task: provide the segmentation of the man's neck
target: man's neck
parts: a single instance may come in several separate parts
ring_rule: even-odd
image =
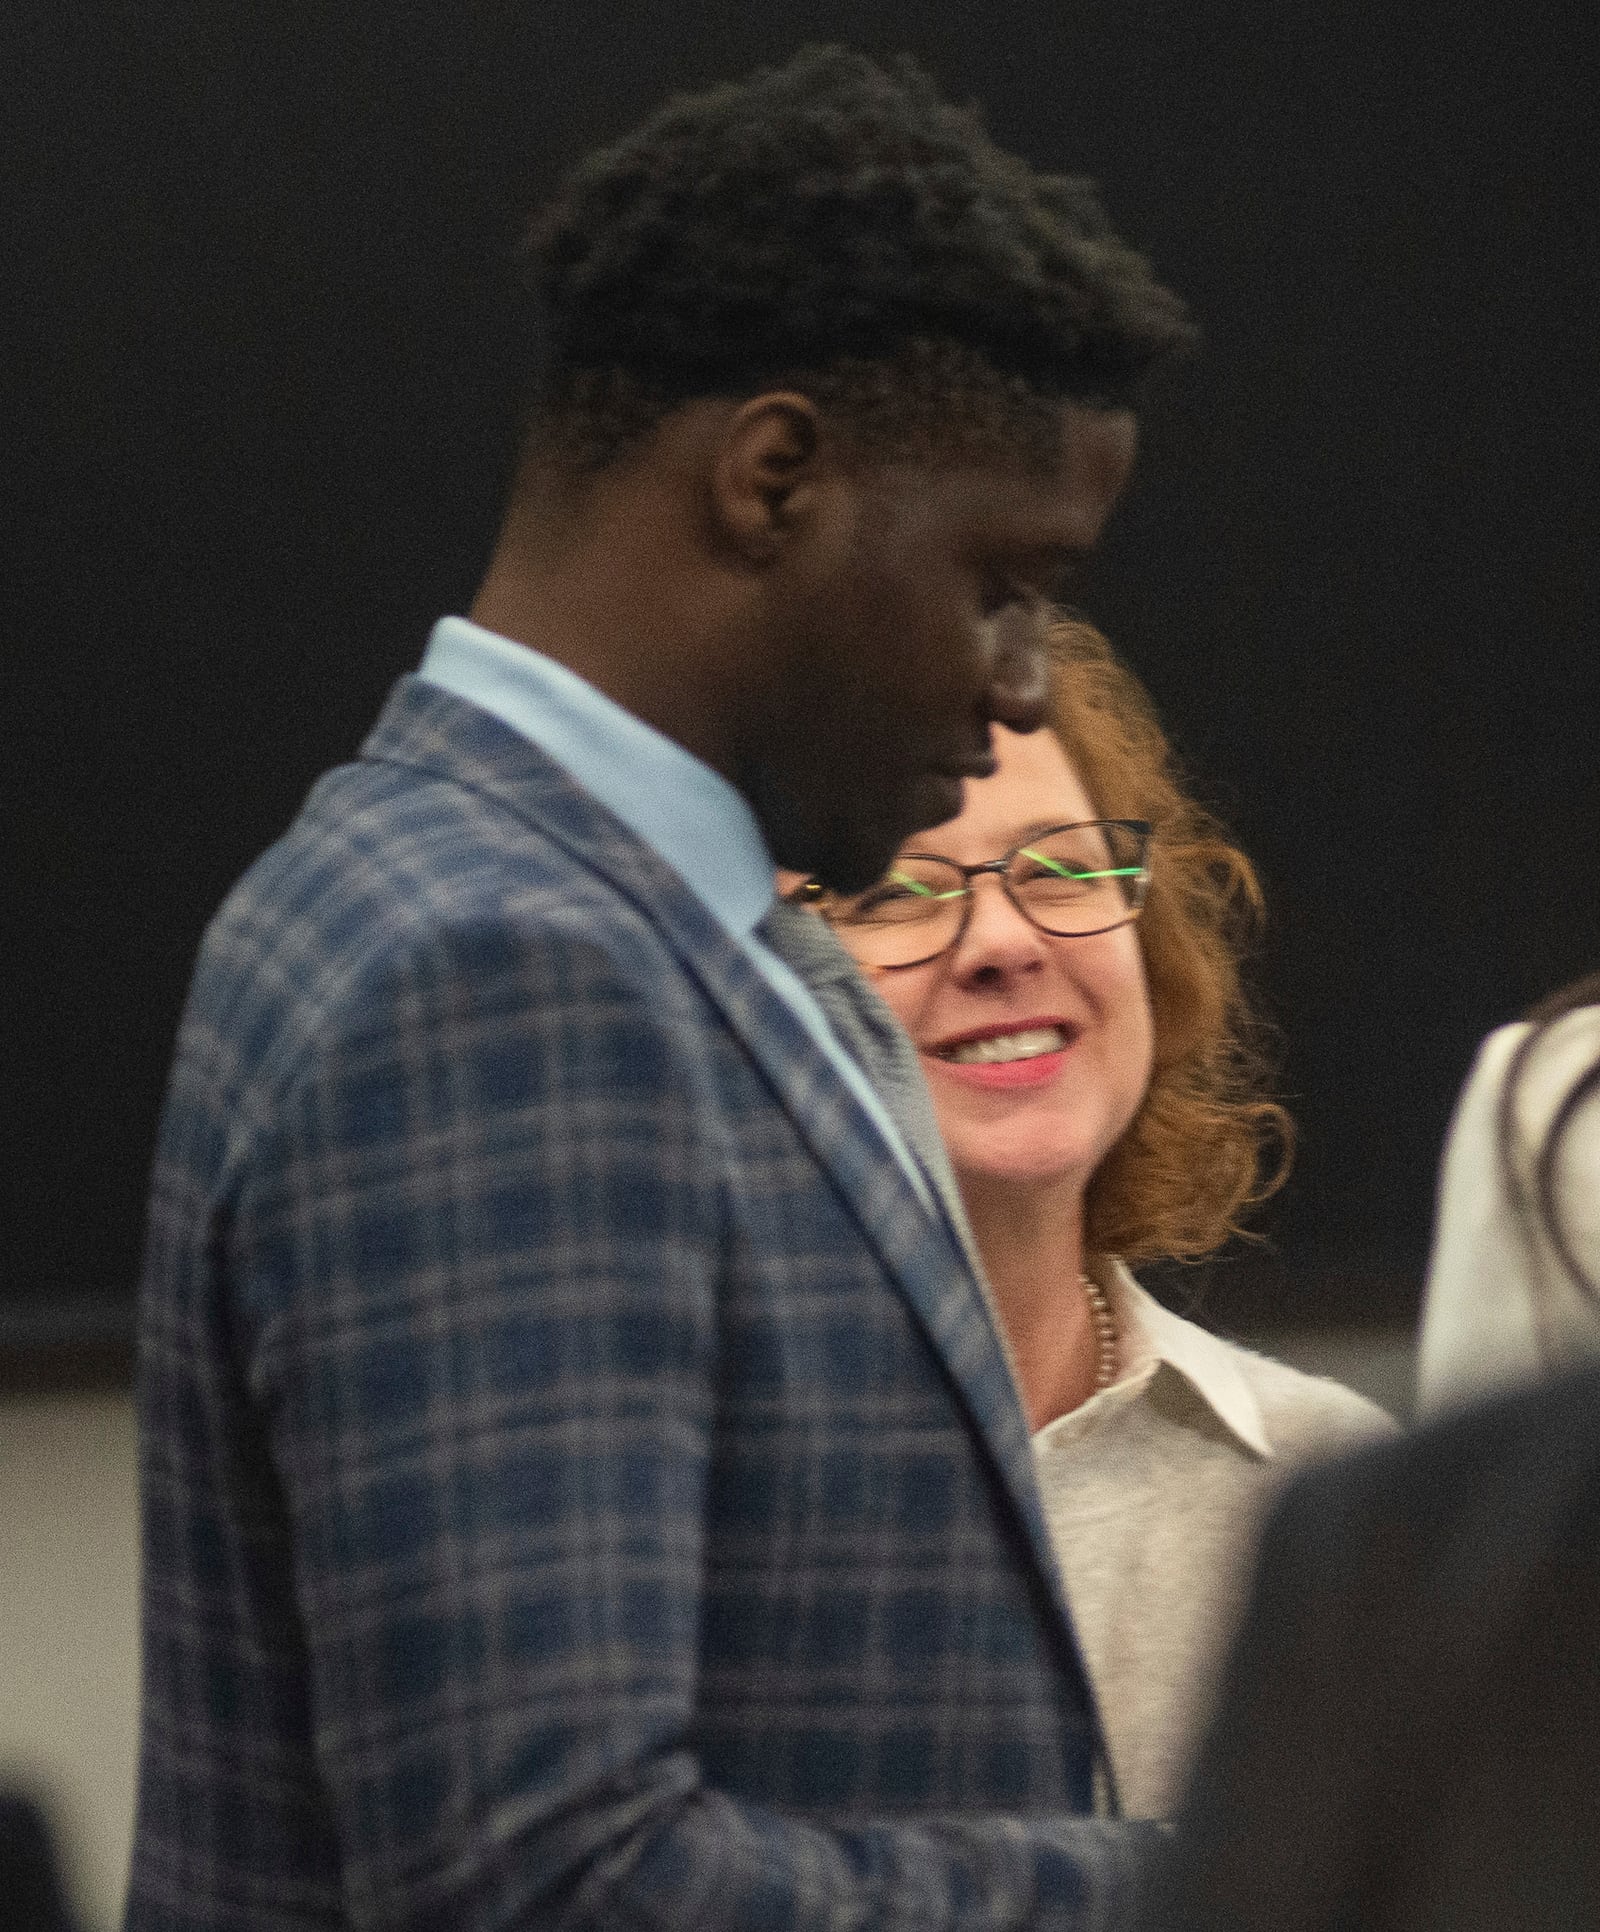
[[[631,513],[625,503],[602,499],[552,531],[534,506],[513,512],[468,614],[473,622],[560,662],[629,711],[728,776],[731,715],[725,670],[729,654],[717,628],[720,614],[714,573],[685,563],[685,543],[665,527],[670,515],[658,505],[655,514]]]

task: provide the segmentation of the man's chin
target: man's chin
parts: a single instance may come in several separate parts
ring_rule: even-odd
[[[962,778],[935,772],[924,772],[910,782],[892,804],[887,804],[873,817],[850,823],[836,821],[830,828],[834,838],[825,862],[811,869],[833,891],[849,894],[863,891],[885,876],[897,852],[915,834],[934,828],[958,816],[965,798]]]
[[[847,896],[862,892],[884,876],[901,841],[834,821],[823,827],[807,828],[805,833],[794,827],[765,828],[770,851],[780,871],[818,880],[832,892]]]
[[[832,891],[844,895],[862,892],[882,878],[902,844],[914,832],[943,823],[958,814],[964,798],[961,778],[927,771],[908,783],[894,800],[882,800],[847,817],[820,800],[816,812],[769,809],[779,801],[748,794],[777,867],[817,879]]]
[[[964,806],[965,785],[963,777],[941,772],[925,772],[913,783],[908,808],[913,821],[896,842],[896,847],[912,833],[930,829],[946,823],[958,815]]]

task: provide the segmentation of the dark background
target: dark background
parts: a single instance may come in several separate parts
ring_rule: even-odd
[[[0,240],[0,349],[13,419],[0,466],[7,1027],[0,1340],[120,1348],[131,1314],[146,1168],[176,1014],[199,931],[234,874],[282,828],[314,774],[351,751],[438,613],[465,606],[487,553],[510,455],[525,327],[509,257],[527,210],[569,159],[628,126],[673,87],[702,85],[821,37],[919,54],[952,93],[985,101],[996,136],[1040,163],[1098,174],[1115,216],[1202,318],[1206,347],[1149,420],[1141,471],[1086,602],[1145,675],[1191,767],[1262,866],[1273,912],[1260,975],[1287,1042],[1286,1082],[1304,1131],[1297,1179],[1268,1217],[1273,1253],[1214,1271],[1208,1297],[1225,1325],[1406,1321],[1416,1304],[1439,1140],[1478,1035],[1600,959],[1595,582],[1597,154],[1591,0],[1517,7],[1291,0],[1040,0],[982,9],[945,0],[806,1],[781,7],[435,3],[407,6],[11,0],[0,34],[5,229]]]

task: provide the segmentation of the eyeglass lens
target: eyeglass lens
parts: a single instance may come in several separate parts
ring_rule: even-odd
[[[1086,936],[1124,923],[1136,915],[1142,900],[1145,877],[1142,839],[1123,825],[1103,822],[1060,828],[1033,840],[1010,855],[1004,877],[1012,897],[1039,928],[1057,936]],[[883,881],[867,892],[830,910],[829,916],[847,947],[866,963],[880,965],[911,964],[933,956],[955,941],[972,884],[952,861],[904,854]]]

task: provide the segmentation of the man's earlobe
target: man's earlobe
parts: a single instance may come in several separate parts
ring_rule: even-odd
[[[740,404],[726,421],[719,439],[712,474],[712,509],[721,537],[751,562],[767,562],[806,517],[815,488],[821,439],[817,408],[807,397],[786,390],[761,394]]]

